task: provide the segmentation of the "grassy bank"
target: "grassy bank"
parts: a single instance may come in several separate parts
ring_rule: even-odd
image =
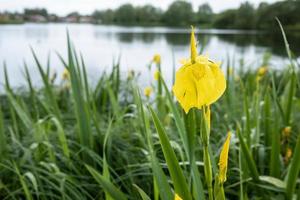
[[[177,102],[170,89],[164,83],[163,74],[156,73],[151,86],[145,90],[138,86],[138,76],[132,70],[126,79],[120,79],[120,64],[115,63],[111,72],[100,74],[97,87],[90,87],[84,61],[68,41],[68,58],[60,58],[66,69],[62,76],[50,74],[51,64],[43,67],[33,52],[43,83],[43,87],[38,89],[32,86],[30,71],[24,66],[26,90],[16,92],[10,85],[9,76],[4,66],[5,82],[5,94],[0,97],[0,199],[133,199],[173,199],[176,192],[184,199],[208,199],[207,165],[204,160],[206,146],[203,142],[202,134],[207,128],[207,122],[201,110],[192,109],[186,114]],[[251,66],[252,70],[246,71],[240,66],[232,66],[230,58],[223,66],[226,76],[226,90],[221,99],[211,106],[210,135],[208,153],[210,157],[215,199],[223,199],[220,190],[224,189],[227,199],[285,199],[300,198],[299,174],[300,166],[300,138],[299,134],[300,106],[299,73],[293,58],[288,66],[282,66],[283,70],[275,71],[269,66],[270,56],[266,55],[259,66]],[[232,133],[229,147],[227,181],[220,187],[218,183],[220,170],[218,164],[221,151],[228,132]],[[156,56],[150,66],[160,71],[160,57]]]

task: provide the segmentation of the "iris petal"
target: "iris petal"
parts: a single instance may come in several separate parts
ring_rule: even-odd
[[[207,56],[200,55],[196,56],[197,53],[196,48],[196,41],[194,35],[194,31],[192,28],[191,41],[191,59],[186,59],[182,62],[182,66],[176,73],[175,82],[173,88],[174,95],[187,114],[191,108],[195,107],[201,109],[201,107],[205,105],[207,106],[213,103],[219,99],[224,92],[226,88],[226,82],[225,77],[223,73],[220,68],[220,64],[215,63],[209,60]]]

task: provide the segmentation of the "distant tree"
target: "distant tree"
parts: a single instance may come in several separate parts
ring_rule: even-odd
[[[134,23],[135,21],[135,8],[130,4],[125,4],[121,6],[115,11],[115,18],[118,23]]]
[[[219,28],[234,28],[235,24],[236,10],[232,9],[230,9],[225,11],[224,11],[218,14],[215,18],[213,24],[214,27]]]
[[[194,15],[192,5],[185,1],[180,0],[173,2],[168,8],[164,15],[163,19],[164,21],[167,25],[178,26],[184,25],[191,24],[194,22]]]
[[[24,17],[25,19],[29,19],[31,15],[32,16],[35,15],[40,15],[46,18],[48,17],[48,13],[46,9],[42,8],[42,9],[37,8],[35,9],[24,9]]]
[[[144,5],[146,6],[137,7],[135,8],[136,20],[137,23],[142,23],[146,24],[153,23],[158,23],[161,19],[162,15],[162,11],[160,9],[153,7],[155,6],[149,5]]]
[[[100,23],[109,24],[115,22],[115,12],[113,10],[109,9],[102,11],[95,11],[92,15],[92,16],[96,22],[96,23]]]
[[[238,8],[236,13],[234,27],[240,29],[253,29],[255,25],[255,10],[253,6],[253,5],[246,1],[247,2],[242,3],[239,8]]]
[[[208,3],[206,3],[201,5],[200,5],[197,12],[196,16],[197,20],[198,23],[202,23],[207,24],[211,23],[213,20],[214,14],[212,9]]]
[[[276,17],[279,18],[283,25],[288,26],[296,26],[300,24],[300,15],[299,13],[300,9],[300,5],[299,1],[283,1],[281,2],[277,2],[273,4],[260,4],[260,5],[257,10],[256,17],[256,28],[263,29],[277,29],[275,28],[279,26],[278,25],[275,19]]]

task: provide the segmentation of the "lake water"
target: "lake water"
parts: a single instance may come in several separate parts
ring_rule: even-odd
[[[10,25],[0,26],[0,82],[4,83],[2,63],[5,61],[7,66],[10,80],[13,86],[20,86],[24,83],[23,72],[24,61],[26,62],[30,69],[34,84],[38,85],[40,81],[34,61],[30,50],[30,46],[33,48],[41,62],[45,67],[47,62],[47,58],[50,54],[51,68],[52,72],[56,71],[59,75],[64,69],[56,54],[57,52],[66,58],[67,47],[66,42],[66,30],[68,29],[72,40],[77,50],[80,50],[85,60],[89,75],[95,81],[100,73],[111,68],[113,59],[121,55],[121,70],[124,77],[130,69],[141,72],[142,76],[142,82],[145,86],[152,75],[149,74],[146,67],[152,59],[153,55],[159,53],[162,57],[162,65],[163,73],[166,79],[170,80],[174,59],[176,68],[180,67],[179,59],[189,57],[189,39],[190,29],[186,29],[155,27],[129,27],[113,26],[78,24],[25,24],[23,25]],[[231,30],[211,30],[197,30],[197,35],[200,45],[205,44],[204,50],[204,54],[208,54],[212,60],[219,61],[225,61],[229,57],[233,60],[236,66],[239,60],[243,58],[246,67],[251,66],[257,67],[260,65],[264,52],[269,51],[273,53],[272,63],[272,67],[277,68],[283,68],[286,63],[286,59],[283,41],[281,37],[265,33],[246,32]],[[295,42],[290,42],[294,51],[292,44],[299,44],[299,40]],[[299,55],[300,49],[295,49],[296,55]]]

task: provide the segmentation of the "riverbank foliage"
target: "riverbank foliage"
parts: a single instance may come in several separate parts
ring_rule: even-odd
[[[60,58],[66,69],[61,77],[51,74],[51,63],[47,66],[42,66],[35,53],[33,53],[43,86],[39,88],[33,87],[29,67],[24,66],[26,89],[17,91],[10,87],[9,75],[4,66],[5,82],[5,94],[0,97],[0,199],[7,199],[125,199],[157,199],[170,200],[176,195],[176,199],[206,199],[208,191],[203,149],[207,149],[206,156],[210,157],[212,178],[214,185],[215,199],[223,199],[220,190],[224,189],[227,199],[300,199],[299,171],[300,167],[300,137],[299,132],[300,108],[299,67],[292,57],[287,44],[287,52],[291,62],[279,70],[274,70],[270,64],[271,55],[267,54],[261,59],[258,66],[251,66],[248,70],[242,66],[234,66],[230,58],[222,66],[226,76],[226,90],[222,98],[211,106],[209,148],[203,145],[202,131],[207,129],[207,119],[200,110],[192,109],[187,113],[178,105],[160,69],[164,66],[164,58],[156,55],[149,66],[157,70],[150,86],[144,89],[138,86],[139,76],[134,71],[130,71],[127,77],[122,78],[118,62],[114,64],[112,71],[101,74],[95,87],[91,87],[86,71],[84,60],[68,41],[68,58]],[[224,173],[218,166],[219,157],[222,153],[223,164],[229,149],[228,160],[227,178],[218,178],[217,173]],[[227,132],[231,132],[231,139],[226,140]],[[222,181],[222,187],[218,186],[218,181]]]
[[[262,2],[256,8],[254,5],[247,1],[243,3],[236,9],[228,9],[219,13],[215,13],[208,3],[204,3],[197,8],[195,8],[188,1],[177,0],[170,4],[166,10],[163,10],[156,5],[135,6],[129,3],[122,5],[116,9],[96,10],[92,13],[88,15],[82,15],[77,12],[72,12],[65,16],[61,17],[54,14],[48,13],[46,9],[36,8],[38,9],[25,9],[23,13],[9,13],[7,12],[0,14],[0,23],[40,22],[61,22],[84,23],[107,24],[132,25],[140,25],[149,26],[153,25],[174,26],[185,26],[193,24],[211,28],[234,29],[246,29],[273,30],[277,25],[273,18],[279,18],[285,25],[288,30],[299,30],[300,24],[299,25],[300,18],[298,12],[300,9],[300,0],[284,1],[280,1],[273,3]]]

